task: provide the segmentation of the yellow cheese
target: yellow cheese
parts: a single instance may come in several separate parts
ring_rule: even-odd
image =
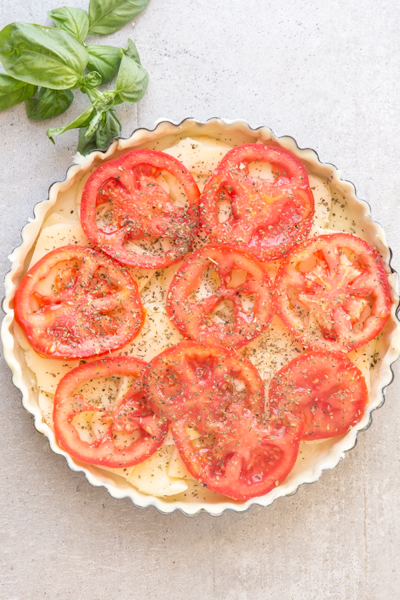
[[[164,150],[164,152],[178,159],[192,174],[201,191],[207,179],[225,155],[232,147],[220,141],[205,137],[201,137],[196,139],[186,138],[170,148]]]
[[[68,361],[44,358],[40,356],[31,348],[26,351],[25,357],[28,367],[33,371],[36,377],[38,389],[51,394],[55,394],[57,386],[62,377],[72,369],[79,365],[79,360],[74,360]]]
[[[188,487],[184,480],[169,476],[168,471],[169,464],[175,446],[163,445],[157,452],[144,462],[136,466],[129,478],[128,481],[140,491],[144,493],[156,496],[171,496],[184,492]]]
[[[164,306],[154,304],[146,306],[146,317],[144,325],[136,338],[122,349],[114,353],[114,355],[125,356],[132,356],[144,360],[148,362],[162,351],[180,342],[183,338],[177,329],[172,325],[167,316]]]
[[[322,228],[328,224],[331,210],[332,198],[331,192],[327,181],[313,175],[309,175],[309,182],[314,198],[315,208],[315,212],[313,221],[313,225]]]
[[[42,414],[44,420],[48,426],[54,428],[53,419],[54,395],[48,393],[42,390],[39,390],[38,397],[38,404]]]
[[[190,474],[181,458],[179,452],[175,446],[168,466],[168,473],[169,477],[176,478],[190,479],[194,479],[192,475]]]
[[[80,222],[73,223],[60,223],[51,225],[42,229],[39,235],[31,261],[30,266],[32,266],[48,253],[56,248],[63,246],[72,244],[77,245],[83,245],[87,246],[89,243],[82,229]]]

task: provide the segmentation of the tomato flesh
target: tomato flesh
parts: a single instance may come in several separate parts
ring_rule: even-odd
[[[208,181],[201,196],[201,224],[211,241],[226,244],[234,243],[236,247],[248,251],[261,261],[270,261],[284,256],[298,243],[306,238],[310,231],[314,212],[314,200],[309,184],[307,171],[301,161],[290,152],[282,148],[260,144],[247,144],[233,148],[227,153]],[[258,162],[272,163],[274,170],[274,178],[272,182],[250,174],[248,164]],[[231,215],[221,223],[219,216],[219,203],[225,201],[231,205]]]
[[[136,284],[122,266],[103,254],[90,248],[72,245],[59,248],[47,254],[32,267],[22,280],[15,297],[15,318],[24,331],[34,350],[44,356],[51,358],[74,359],[101,355],[124,346],[138,334],[144,322],[144,312]],[[41,287],[47,278],[51,277],[54,271],[55,276],[49,292],[41,293]]]
[[[81,214],[81,221],[83,229],[89,240],[118,261],[131,266],[155,269],[165,267],[178,261],[189,251],[198,228],[199,189],[189,171],[176,159],[164,153],[146,149],[130,151],[114,160],[103,163],[89,178],[82,193]],[[159,177],[162,172],[166,172],[175,178],[182,187],[187,200],[187,206],[179,206],[171,200],[171,195],[160,184]],[[164,250],[161,255],[152,255],[134,245],[128,246],[129,241],[139,243],[144,240],[152,241],[161,240],[169,240],[173,246]],[[100,226],[97,221],[98,211],[103,205],[109,208],[107,221]]]
[[[257,415],[264,413],[264,387],[258,372],[251,362],[220,346],[205,345],[189,341],[185,341],[166,350],[154,358],[149,364],[145,379],[145,386],[149,404],[154,412],[171,421],[191,416],[197,423],[209,418],[218,418],[233,401],[241,401]]]
[[[194,439],[188,432],[188,427],[193,428],[196,424],[187,419],[172,422],[171,428],[179,453],[189,472],[209,489],[237,500],[245,500],[268,493],[283,482],[292,469],[298,456],[299,445],[304,425],[302,420],[289,413],[283,413],[268,420],[257,418],[252,411],[239,402],[231,405],[222,418],[214,421],[208,420],[205,425],[198,427],[199,436]]]
[[[315,440],[328,438],[344,434],[361,420],[368,400],[368,392],[364,377],[358,367],[342,354],[318,351],[320,352],[307,352],[292,360],[274,375],[269,388],[269,405],[272,411],[277,410],[285,410],[301,416],[305,423],[303,439],[308,440]]]
[[[156,414],[171,421],[171,430],[180,455],[190,473],[210,489],[238,500],[243,500],[265,494],[282,482],[291,470],[297,457],[303,426],[302,420],[289,413],[282,413],[267,421],[264,406],[264,385],[255,367],[244,358],[239,358],[231,351],[222,347],[186,342],[182,343],[160,354],[149,364],[145,379],[148,402]]]
[[[366,241],[345,232],[317,237],[301,244],[294,249],[282,264],[275,281],[275,290],[276,308],[279,316],[295,338],[308,348],[348,352],[363,345],[375,337],[382,329],[390,313],[391,303],[388,279],[379,254]]]
[[[180,267],[171,283],[168,294],[166,308],[169,318],[184,336],[206,344],[217,344],[237,348],[247,344],[267,328],[273,313],[271,297],[271,283],[263,266],[249,254],[231,247],[219,245],[212,245],[203,247],[189,256]],[[211,294],[202,299],[196,299],[196,293],[206,273],[212,267],[219,279],[218,288]],[[228,301],[233,305],[233,322],[225,322],[220,317],[217,321],[212,318],[213,311],[222,303]],[[247,311],[242,298],[252,298],[253,305]],[[238,284],[234,280],[235,274],[240,274]]]
[[[99,360],[82,365],[71,371],[60,381],[55,396],[53,418],[56,438],[61,447],[75,458],[86,463],[116,468],[127,467],[140,463],[152,455],[161,445],[168,430],[168,423],[157,418],[147,405],[142,388],[142,378],[147,365],[142,361],[129,357],[113,357]],[[128,390],[113,404],[107,407],[94,404],[85,399],[82,393],[75,393],[76,388],[97,379],[116,376],[128,377],[134,379]],[[104,425],[102,433],[89,442],[81,439],[73,420],[82,413],[95,413]],[[124,434],[123,443],[117,442],[119,434]]]

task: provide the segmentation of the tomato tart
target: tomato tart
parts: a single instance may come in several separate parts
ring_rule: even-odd
[[[35,219],[24,228],[22,245],[12,253],[12,271],[7,275],[2,338],[15,385],[22,390],[24,407],[34,415],[36,428],[48,437],[52,450],[65,456],[72,470],[83,471],[94,486],[104,485],[115,498],[129,497],[137,507],[154,506],[166,514],[178,509],[191,516],[202,510],[216,516],[228,509],[243,511],[254,503],[267,506],[278,497],[293,494],[302,483],[316,481],[324,469],[333,468],[356,441],[357,434],[369,425],[371,412],[381,404],[383,389],[392,379],[390,366],[400,353],[400,329],[395,314],[397,303],[397,278],[390,266],[390,253],[381,227],[372,221],[366,204],[356,197],[353,185],[341,180],[336,168],[321,163],[313,150],[300,150],[293,138],[275,136],[269,128],[251,129],[245,122],[214,119],[202,124],[190,118],[177,125],[164,120],[152,131],[137,129],[129,139],[116,139],[106,151],[77,156],[64,181],[52,185],[48,199],[35,207]]]

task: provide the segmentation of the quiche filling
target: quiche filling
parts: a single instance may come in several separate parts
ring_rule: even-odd
[[[147,363],[184,340],[184,326],[175,326],[169,291],[172,280],[182,267],[181,261],[156,269],[127,266],[126,270],[136,283],[145,314],[144,325],[134,338],[119,349],[111,349],[108,356],[138,359]],[[158,449],[148,458],[133,466],[121,467],[89,466],[93,470],[118,480],[122,479],[142,493],[163,498],[171,502],[217,502],[222,496],[208,489],[190,473],[177,448],[172,434],[169,430]],[[264,311],[269,324],[251,332],[248,343],[238,345],[236,355],[249,361],[257,370],[267,391],[277,373],[303,352],[303,346],[283,323],[278,314]],[[32,252],[29,269],[50,252],[63,246],[75,245],[93,247],[82,229],[80,215],[82,191],[89,176],[87,172],[79,179],[75,178],[68,189],[60,192],[57,202],[44,221]],[[43,421],[54,431],[53,411],[56,389],[63,377],[80,365],[89,363],[96,358],[64,360],[43,357],[32,348],[20,326],[14,323],[14,334],[32,376]],[[105,416],[111,405],[123,398],[132,383],[128,375],[104,375],[85,383],[82,393],[92,409],[80,412],[72,420],[81,440],[90,444],[104,433]],[[308,239],[340,232],[365,237],[361,224],[355,222],[348,208],[328,179],[309,172],[308,176],[315,207]],[[180,161],[193,177],[200,191],[210,185],[209,178],[217,173],[218,166],[233,146],[209,137],[183,138],[162,151]],[[375,357],[379,352],[380,334],[367,343],[347,353],[346,358],[361,371],[368,392],[375,377]],[[290,477],[306,465],[312,465],[317,454],[328,453],[333,439],[326,437],[315,441],[310,433],[300,444],[298,457]],[[221,287],[221,282],[211,259],[208,268],[201,267],[202,275],[194,293],[196,302],[202,302]],[[128,251],[138,256],[150,257],[148,264],[158,264],[163,253],[173,252],[173,243],[166,238],[151,247],[144,242],[132,242]],[[170,174],[162,171],[157,180],[160,189],[173,198],[176,205],[185,210],[184,189]],[[232,323],[232,303],[225,287],[225,298],[209,314],[210,329]],[[248,171],[252,177],[271,183],[277,175],[269,162],[249,161]],[[207,452],[207,442],[189,419],[184,434],[188,441],[198,440],[199,451]],[[243,300],[242,323],[253,316],[257,299],[256,292],[249,293]],[[229,222],[233,204],[222,197],[217,207],[219,225]],[[105,228],[110,226],[110,207],[106,203],[97,208],[96,225]],[[273,283],[284,258],[277,259],[264,263],[269,281]],[[246,272],[237,269],[231,273],[227,291],[246,279]],[[127,442],[121,433],[116,443],[122,447],[140,434],[133,432]],[[360,299],[351,308],[361,314],[366,307]],[[50,293],[55,281],[50,279],[40,293]],[[340,264],[342,269],[349,273],[349,258],[343,257]],[[194,249],[201,248],[204,241],[201,237],[194,241]],[[256,273],[255,266],[248,266],[248,272]],[[315,270],[313,279],[309,285],[315,285]],[[160,191],[160,197],[165,203],[165,196]]]

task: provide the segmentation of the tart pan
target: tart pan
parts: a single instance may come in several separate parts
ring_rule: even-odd
[[[397,275],[390,266],[391,253],[382,227],[372,220],[369,204],[357,198],[354,186],[340,178],[340,173],[333,165],[320,162],[317,153],[310,149],[300,149],[292,136],[276,137],[268,127],[252,128],[242,120],[232,121],[214,118],[202,123],[189,117],[178,124],[165,120],[160,120],[152,130],[137,128],[129,138],[115,138],[105,152],[94,151],[85,157],[77,155],[74,163],[68,170],[64,181],[55,183],[50,187],[48,199],[37,204],[34,210],[35,218],[22,229],[22,244],[13,251],[10,257],[12,267],[5,280],[6,295],[3,304],[5,315],[1,331],[5,358],[13,373],[13,383],[22,393],[23,406],[34,416],[36,429],[47,437],[53,452],[64,455],[71,470],[84,472],[89,482],[95,486],[104,486],[114,498],[130,498],[134,506],[143,508],[151,506],[165,514],[179,510],[186,515],[193,516],[203,511],[215,517],[230,509],[239,512],[245,511],[254,504],[268,507],[276,498],[294,494],[301,484],[317,482],[323,470],[334,468],[345,454],[355,446],[359,432],[367,429],[372,424],[371,412],[383,405],[386,386],[390,384],[393,378],[391,366],[400,354],[400,325],[395,313],[398,306]],[[13,302],[15,292],[32,256],[34,245],[44,221],[53,208],[80,192],[90,173],[102,163],[134,148],[150,148],[162,150],[185,137],[209,136],[232,145],[260,142],[276,144],[288,149],[300,158],[310,172],[329,181],[333,197],[341,198],[341,202],[346,204],[356,223],[362,225],[362,236],[381,253],[391,289],[392,299],[392,312],[377,340],[372,371],[369,402],[362,420],[344,436],[313,444],[303,444],[298,460],[293,470],[282,484],[263,497],[254,498],[245,502],[237,502],[202,490],[200,483],[197,497],[184,501],[171,498],[158,498],[141,493],[120,477],[73,459],[58,446],[52,430],[45,422],[39,408],[34,376],[27,367],[22,349],[15,340]]]

